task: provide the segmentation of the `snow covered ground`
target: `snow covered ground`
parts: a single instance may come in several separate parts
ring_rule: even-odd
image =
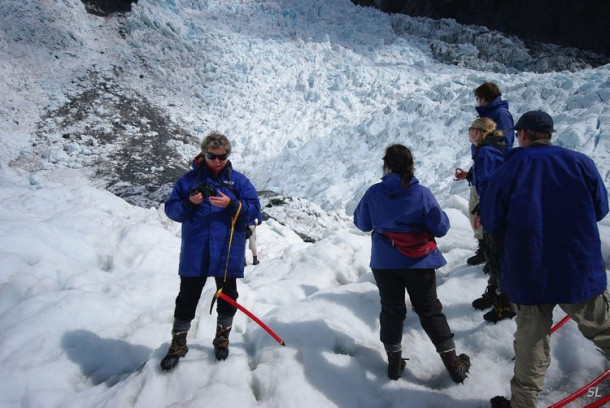
[[[354,6],[349,0],[172,0],[140,0],[128,16],[103,18],[87,14],[80,0],[4,0],[0,6],[0,92],[0,262],[0,407],[190,407],[213,406],[264,407],[485,407],[492,396],[509,393],[514,321],[488,325],[470,304],[486,287],[482,268],[464,265],[476,245],[467,218],[467,184],[452,181],[453,168],[470,164],[466,130],[475,115],[472,90],[485,80],[499,83],[516,119],[525,111],[541,108],[555,116],[555,143],[589,154],[610,186],[610,66],[570,71],[536,73],[527,69],[535,59],[516,40],[494,35],[488,42],[470,45],[446,39],[462,32],[455,22],[436,23]],[[214,288],[206,287],[189,337],[190,351],[173,373],[162,373],[157,367],[169,344],[174,300],[178,289],[179,225],[168,220],[159,206],[136,207],[104,190],[97,170],[135,163],[143,177],[162,172],[197,153],[197,140],[214,128],[226,133],[235,144],[233,164],[249,176],[257,188],[295,197],[290,206],[269,208],[271,218],[258,229],[261,264],[248,267],[240,287],[240,302],[268,323],[287,343],[283,348],[241,312],[236,317],[229,360],[217,364],[212,352],[215,316],[208,313]],[[386,379],[384,350],[378,339],[379,298],[368,265],[371,240],[350,225],[349,216],[365,189],[379,178],[384,147],[395,141],[413,148],[419,181],[431,188],[450,217],[452,229],[439,243],[449,263],[438,271],[438,291],[459,349],[472,357],[471,375],[463,385],[453,385],[413,312],[407,318],[402,346],[409,360],[404,377],[397,382]],[[608,362],[580,334],[571,321],[552,337],[552,361],[540,406],[554,403],[606,370]],[[169,147],[162,154],[145,156],[125,147],[130,136],[156,151],[156,143]],[[610,266],[610,219],[600,222],[605,263]],[[163,135],[146,109],[154,109],[176,134]],[[453,65],[438,61],[439,49],[468,58]],[[482,59],[477,70],[476,57],[498,49],[497,62]],[[584,406],[595,398],[583,398],[573,406]],[[138,114],[142,123],[124,121]],[[303,242],[302,235],[313,237],[315,242]]]

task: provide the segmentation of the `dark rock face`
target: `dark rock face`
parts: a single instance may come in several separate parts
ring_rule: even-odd
[[[582,49],[610,55],[610,26],[608,18],[610,14],[610,1],[604,0],[541,0],[535,1],[525,0],[360,0],[352,0],[353,3],[364,6],[372,6],[387,12],[434,18],[451,18],[462,24],[478,25],[520,37],[522,40],[543,42]]]
[[[82,0],[88,13],[100,16],[107,16],[119,12],[127,12],[131,11],[131,3],[137,3],[137,0]]]
[[[33,145],[33,151],[49,166],[92,169],[95,183],[132,204],[147,208],[156,207],[168,197],[174,184],[189,168],[190,163],[177,151],[187,146],[198,146],[201,140],[174,123],[172,119],[160,109],[151,104],[146,98],[116,83],[115,78],[122,74],[122,69],[115,66],[113,74],[90,71],[87,77],[75,79],[79,84],[78,91],[65,97],[69,100],[63,105],[47,113],[40,122]]]

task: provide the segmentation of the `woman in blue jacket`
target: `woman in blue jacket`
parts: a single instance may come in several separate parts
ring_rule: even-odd
[[[164,370],[172,370],[187,352],[186,337],[204,286],[208,277],[214,277],[218,288],[233,299],[237,299],[236,279],[244,277],[245,229],[260,212],[260,203],[255,189],[247,178],[233,169],[228,158],[232,147],[226,136],[213,132],[203,140],[200,154],[194,159],[193,168],[178,180],[165,204],[165,212],[170,219],[182,223],[182,240],[179,269],[180,287],[175,306],[171,345],[160,366]],[[223,360],[228,356],[229,334],[236,309],[220,298],[217,304],[217,330],[213,342],[216,359]]]
[[[481,226],[480,220],[482,204],[486,201],[488,185],[497,170],[504,162],[505,139],[502,131],[498,130],[494,121],[488,118],[478,118],[471,125],[468,132],[470,142],[475,146],[473,158],[474,162],[472,169],[472,180],[479,198],[479,202],[472,212],[475,216],[474,224],[477,228]],[[514,310],[507,296],[498,291],[499,282],[500,264],[490,257],[490,251],[488,247],[492,242],[486,234],[483,227],[484,237],[485,253],[488,260],[488,267],[489,277],[487,287],[482,296],[472,302],[472,306],[476,309],[484,310],[493,306],[493,309],[483,316],[486,321],[495,323],[506,318],[511,318],[515,316]]]
[[[399,379],[406,365],[401,352],[403,325],[406,315],[405,289],[425,331],[435,346],[454,382],[461,383],[466,378],[470,365],[470,358],[464,354],[457,356],[452,334],[437,296],[435,269],[447,264],[434,241],[434,237],[445,236],[450,226],[448,218],[428,188],[421,186],[414,176],[414,162],[410,150],[402,145],[396,144],[387,148],[384,158],[384,175],[381,182],[369,187],[354,212],[354,224],[364,232],[372,231],[372,248],[370,265],[379,290],[381,301],[380,323],[381,327],[380,337],[388,356],[388,376],[392,379]]]

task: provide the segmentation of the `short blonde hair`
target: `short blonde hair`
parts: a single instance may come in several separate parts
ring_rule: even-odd
[[[231,151],[231,144],[227,137],[219,132],[213,131],[204,138],[201,144],[201,152],[205,153],[210,150],[217,149],[221,149],[225,150],[228,155]]]

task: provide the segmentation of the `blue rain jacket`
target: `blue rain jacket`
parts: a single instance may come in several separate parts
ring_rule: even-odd
[[[488,187],[481,214],[483,227],[489,232],[503,234],[505,242],[502,254],[500,287],[514,303],[529,305],[583,302],[603,292],[608,286],[597,223],[608,213],[608,192],[592,160],[583,154],[559,147],[550,145],[514,149],[507,157],[506,163],[498,169]]]
[[[448,217],[440,207],[430,190],[420,184],[417,179],[413,177],[408,188],[403,188],[400,182],[400,175],[393,173],[387,173],[382,179],[381,183],[375,184],[368,189],[359,203],[354,213],[354,224],[363,232],[373,231],[370,267],[374,269],[423,269],[438,268],[447,264],[438,247],[428,255],[418,258],[411,258],[401,254],[382,233],[389,232],[405,232],[426,230],[436,237],[443,237],[451,227]]]
[[[480,117],[486,117],[492,119],[496,124],[496,129],[503,131],[506,144],[505,154],[509,152],[512,149],[514,141],[514,123],[513,118],[509,110],[508,102],[502,100],[501,96],[499,96],[488,104],[475,107],[476,110]]]
[[[179,275],[186,277],[224,277],[228,258],[227,278],[244,278],[244,258],[246,241],[245,230],[247,224],[251,224],[261,211],[260,204],[256,190],[249,180],[242,174],[232,169],[231,163],[227,161],[227,166],[216,176],[202,162],[201,166],[196,160],[193,164],[193,170],[188,172],[178,180],[165,204],[165,212],[170,219],[182,223],[182,239],[179,269]],[[212,206],[207,198],[199,205],[193,205],[188,199],[189,193],[204,180],[217,190],[230,197],[232,201],[226,208]],[[242,204],[236,223],[229,251],[232,218],[237,213],[238,201]]]
[[[484,143],[477,147],[474,157],[474,163],[472,169],[472,181],[479,197],[479,208],[482,208],[482,202],[484,202],[487,191],[488,184],[498,168],[503,164],[505,159],[503,151],[504,147],[495,145],[493,141],[487,139],[495,139],[502,140],[502,138],[489,136],[485,139]]]

